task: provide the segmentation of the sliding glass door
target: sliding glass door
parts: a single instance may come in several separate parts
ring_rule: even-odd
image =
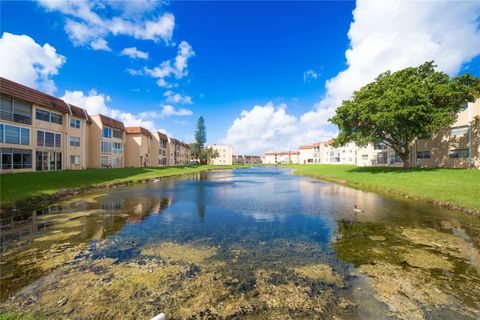
[[[36,171],[50,171],[61,170],[62,168],[62,153],[60,152],[49,151],[47,152],[41,151],[37,151],[36,154]]]

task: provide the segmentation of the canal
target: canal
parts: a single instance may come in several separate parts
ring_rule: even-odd
[[[480,319],[480,219],[461,213],[415,201],[389,198],[314,179],[292,175],[290,170],[271,167],[207,172],[83,195],[33,212],[20,212],[1,219],[1,312],[25,313],[49,318],[94,319],[149,319],[163,311],[169,319],[422,319]],[[364,212],[354,212],[354,205]]]

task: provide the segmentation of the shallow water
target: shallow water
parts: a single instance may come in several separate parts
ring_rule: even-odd
[[[349,319],[475,319],[480,317],[480,219],[415,201],[397,200],[313,179],[295,176],[287,169],[261,167],[257,168],[210,172],[85,195],[41,210],[1,218],[1,311],[24,312],[50,318],[83,318],[148,319],[164,311],[169,319],[318,319],[328,318]],[[366,211],[360,214],[353,213],[353,203]]]

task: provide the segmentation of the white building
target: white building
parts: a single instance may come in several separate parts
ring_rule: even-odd
[[[298,161],[302,164],[310,164],[314,163],[314,145],[305,145],[299,147],[299,153],[300,161]]]
[[[218,151],[219,155],[218,157],[214,159],[210,159],[209,164],[216,165],[232,165],[233,148],[229,145],[214,145],[210,146],[207,147],[209,147],[217,151]]]
[[[263,163],[268,164],[299,164],[300,162],[300,152],[269,152],[271,153],[266,153],[263,157]]]

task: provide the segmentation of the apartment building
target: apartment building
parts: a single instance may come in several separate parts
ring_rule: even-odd
[[[87,166],[86,151],[88,136],[87,123],[89,119],[86,110],[69,104],[62,100],[4,78],[0,77],[0,93],[1,97],[0,116],[0,167],[2,173],[15,172],[44,171],[52,171],[68,169],[83,169]]]
[[[213,165],[232,165],[233,161],[233,150],[232,146],[228,145],[213,145],[207,147],[211,148],[217,151],[219,155],[217,158],[212,159],[211,158],[209,163]]]
[[[268,153],[265,153],[265,154],[262,160],[264,164],[299,164],[300,162],[300,152],[272,152]]]
[[[418,139],[413,143],[411,152],[413,165],[419,167],[438,167],[461,168],[480,168],[480,99],[472,103],[467,103],[463,109],[457,115],[456,122],[449,128],[444,129],[426,139]]]
[[[152,165],[161,166],[166,166],[170,165],[169,156],[170,156],[169,147],[169,140],[167,135],[161,132],[157,132],[153,133],[153,141],[154,145],[152,153]]]
[[[169,160],[167,156],[167,161],[170,166],[183,165],[190,165],[191,157],[191,147],[187,144],[186,144],[181,141],[174,138],[169,138],[167,145],[167,150],[168,150],[167,154],[169,154]]]
[[[300,159],[300,163],[303,164],[310,164],[314,163],[314,145],[304,145],[299,147]]]
[[[261,164],[262,162],[262,158],[261,156],[241,155],[233,155],[232,158],[232,164]]]
[[[142,127],[125,127],[125,150],[128,152],[125,152],[125,167],[149,167],[154,165],[157,166],[158,161],[154,163],[152,154],[158,155],[158,153],[155,147],[158,145],[154,140],[152,135],[150,131]]]
[[[124,167],[125,161],[125,128],[123,122],[111,118],[100,114],[101,115],[90,116],[91,122],[89,130],[88,163],[88,168],[120,168]]]
[[[177,164],[180,165],[190,165],[191,157],[192,157],[191,152],[191,147],[187,144],[180,141],[179,150],[179,157],[177,160]]]

